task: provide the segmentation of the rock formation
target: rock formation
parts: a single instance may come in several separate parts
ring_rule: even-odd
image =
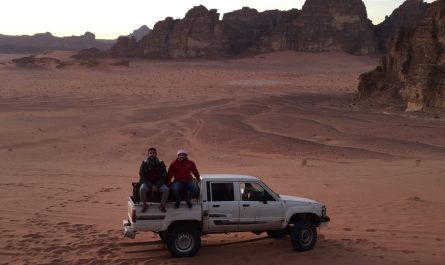
[[[294,9],[287,11],[272,10],[261,12],[247,7],[225,14],[221,21],[216,10],[209,10],[203,6],[197,6],[188,11],[183,19],[174,19],[169,17],[157,23],[151,33],[136,41],[136,45],[131,39],[120,39],[110,52],[116,55],[126,55],[153,58],[179,58],[222,57],[233,56],[249,53],[260,53],[284,50],[293,50],[307,52],[318,52],[336,50],[342,50],[355,55],[366,55],[375,53],[380,51],[378,44],[383,47],[390,35],[399,27],[404,25],[411,26],[417,23],[424,14],[426,4],[421,0],[408,0],[380,25],[376,28],[367,17],[366,8],[362,0],[306,0],[301,11]]]
[[[224,24],[219,19],[219,14],[215,9],[209,10],[201,5],[202,6],[197,6],[188,11],[184,18],[176,23],[169,37],[169,53],[171,58],[186,58],[209,57],[218,57],[228,55],[228,43],[225,38]]]
[[[342,50],[354,54],[362,55],[374,53],[376,48],[373,32],[373,26],[371,22],[367,17],[367,12],[364,3],[360,0],[307,0],[303,7],[300,15],[294,24],[301,29],[299,32],[299,39],[296,45],[296,49],[300,51],[315,51]]]
[[[423,111],[432,108],[445,108],[445,0],[438,0],[429,6],[424,19],[414,28],[405,28],[399,29],[391,39],[389,46],[389,51],[381,60],[381,64],[374,71],[360,75],[359,94],[359,100],[370,100],[374,101],[378,100],[387,103],[396,101],[402,102],[407,111]]]
[[[373,26],[370,20],[368,20],[366,8],[362,0],[307,0],[304,5],[301,11],[294,20],[283,25],[278,25],[270,37],[263,39],[262,51],[293,50],[308,52],[315,52],[335,50],[343,50],[350,53],[360,55],[373,54],[376,50],[376,43]]]
[[[132,37],[122,36],[121,35],[111,49],[110,52],[115,55],[120,56],[130,56],[134,54],[135,54],[137,46],[137,42],[134,36]]]
[[[191,9],[182,20],[176,19],[169,17],[162,21],[157,22],[152,32],[148,35],[142,38],[137,44],[135,51],[138,55],[151,58],[185,58],[206,57],[220,54],[226,52],[223,50],[218,50],[218,41],[222,35],[222,25],[219,20],[219,14],[214,10],[208,10],[203,6],[198,6]]]
[[[157,23],[151,33],[143,38],[137,44],[136,53],[142,56],[152,58],[188,58],[211,57],[220,57],[229,55],[229,48],[224,29],[224,24],[219,19],[219,15],[216,10],[208,10],[203,5],[195,7],[188,11],[185,17],[181,20],[169,17],[164,20]]]
[[[219,15],[216,10],[209,10],[203,6],[197,6],[188,11],[184,18],[175,20],[170,17],[157,23],[151,33],[138,41],[135,49],[128,49],[135,44],[128,39],[120,39],[110,51],[116,55],[127,55],[142,56],[150,58],[181,58],[220,57],[235,56],[244,53],[254,53],[284,50],[309,51],[313,52],[335,50],[343,50],[350,53],[362,55],[374,53],[377,49],[373,25],[367,18],[366,8],[361,0],[307,0],[301,12],[295,9],[287,11],[272,10],[261,12],[247,7],[225,14],[222,20],[219,20]]]
[[[384,21],[376,26],[376,35],[379,41],[379,51],[387,51],[387,47],[389,39],[393,35],[395,31],[401,27],[414,27],[424,18],[425,14],[428,4],[423,2],[423,0],[406,0],[401,6],[394,10],[392,14],[386,17]]]
[[[232,54],[239,54],[248,50],[251,51],[257,51],[258,44],[264,35],[269,35],[277,25],[281,25],[295,19],[298,14],[298,9],[293,9],[288,11],[268,10],[270,11],[259,12],[255,9],[252,9],[244,6],[242,9],[231,12],[224,15],[223,20],[230,43],[230,49]]]

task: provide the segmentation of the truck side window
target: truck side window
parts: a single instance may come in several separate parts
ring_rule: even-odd
[[[234,192],[233,183],[211,183],[211,187],[212,201],[234,201]]]
[[[262,186],[257,183],[252,182],[252,183],[247,182],[245,183],[240,183],[240,186],[242,198],[243,201],[275,201],[275,200]]]

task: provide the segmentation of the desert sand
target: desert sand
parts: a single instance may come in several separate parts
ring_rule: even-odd
[[[377,58],[358,57],[339,52],[311,54],[291,52],[281,52],[244,59],[221,60],[161,61],[131,59],[130,67],[112,66],[108,59],[93,67],[70,64],[60,70],[50,63],[34,67],[20,67],[8,62],[20,55],[0,55],[0,264],[253,264],[258,265],[285,264],[412,264],[445,265],[445,117],[397,112],[386,112],[353,104],[359,74],[370,70],[377,65]],[[127,201],[131,191],[131,181],[138,181],[138,170],[149,146],[156,146],[160,158],[168,164],[175,159],[177,148],[186,148],[201,173],[234,173],[258,176],[278,193],[312,198],[325,203],[332,221],[328,228],[319,230],[319,240],[314,250],[302,253],[293,251],[289,239],[270,239],[264,234],[240,233],[203,236],[203,247],[195,258],[173,259],[154,233],[140,233],[134,240],[123,238],[121,230],[122,219],[127,218]],[[70,54],[66,52],[52,52],[41,56],[67,60]]]

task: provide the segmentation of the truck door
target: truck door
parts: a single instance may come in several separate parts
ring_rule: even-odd
[[[208,196],[208,231],[215,232],[221,232],[236,231],[238,230],[239,216],[239,206],[238,201],[235,200],[235,191],[233,182],[209,182],[207,188],[210,193]]]
[[[240,191],[241,195],[240,208],[240,230],[246,231],[267,230],[280,228],[284,222],[284,207],[283,203],[275,198],[258,182],[240,182]]]

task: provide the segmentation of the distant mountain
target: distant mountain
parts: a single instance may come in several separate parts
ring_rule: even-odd
[[[134,30],[133,33],[130,34],[130,37],[134,36],[137,41],[139,41],[145,36],[151,33],[151,29],[145,25],[143,25],[138,29]]]
[[[96,39],[94,33],[88,32],[81,36],[59,37],[53,36],[50,32],[45,33],[39,33],[31,36],[27,35],[16,36],[0,35],[0,53],[33,53],[51,49],[64,50],[80,50],[95,47],[101,50],[108,50],[115,42],[115,40],[104,40]]]

